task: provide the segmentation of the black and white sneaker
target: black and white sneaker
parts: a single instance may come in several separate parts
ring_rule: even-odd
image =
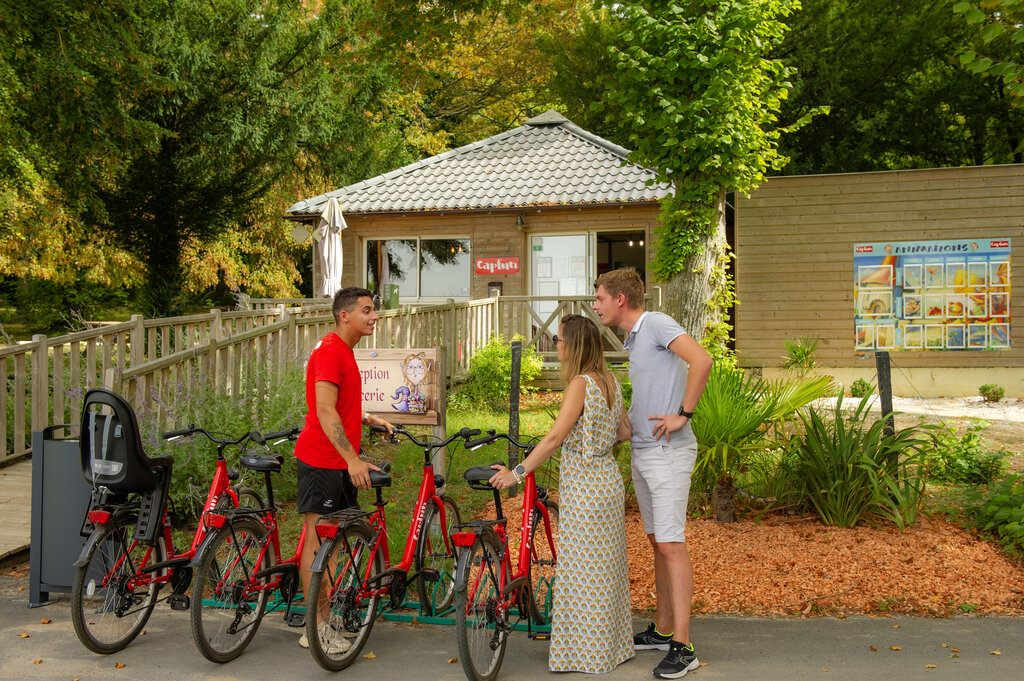
[[[665,635],[658,633],[653,622],[644,631],[634,634],[634,644],[635,650],[655,650],[668,651],[671,638],[671,634]]]
[[[700,665],[691,644],[685,645],[677,641],[671,640],[668,653],[659,665],[652,671],[655,677],[666,679],[674,679],[682,677]]]

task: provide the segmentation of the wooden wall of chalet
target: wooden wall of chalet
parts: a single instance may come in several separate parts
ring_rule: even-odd
[[[645,231],[649,243],[660,209],[657,201],[645,204],[620,204],[592,207],[554,207],[461,211],[438,213],[364,214],[346,213],[348,228],[342,232],[344,260],[343,286],[361,285],[365,283],[364,238],[378,239],[419,237],[471,238],[472,257],[519,257],[521,272],[517,275],[471,275],[471,299],[488,297],[487,285],[489,281],[502,281],[504,295],[528,295],[529,235],[578,232],[588,230],[626,230]],[[524,228],[517,228],[516,221],[520,213],[525,213]]]
[[[811,336],[821,339],[816,357],[826,367],[865,367],[854,347],[854,296],[853,249],[854,243],[979,238],[1011,238],[1011,334],[1013,349],[1006,351],[968,351],[894,352],[903,367],[1024,367],[1024,222],[1024,164],[959,168],[770,178],[747,198],[736,197],[736,290],[739,301],[736,323],[737,353],[743,367],[771,367],[780,364],[785,340]]]

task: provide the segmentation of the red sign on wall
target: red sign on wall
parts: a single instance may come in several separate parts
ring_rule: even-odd
[[[519,274],[519,257],[491,257],[489,258],[475,258],[475,274],[501,275]]]

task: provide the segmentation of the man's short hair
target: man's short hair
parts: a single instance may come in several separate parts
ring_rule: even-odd
[[[332,307],[332,313],[336,324],[340,322],[340,311],[345,310],[351,312],[360,297],[365,297],[372,298],[372,294],[368,289],[357,287],[347,287],[340,290],[335,294]]]
[[[632,308],[642,308],[643,304],[645,288],[644,283],[638,271],[632,267],[626,267],[607,272],[599,276],[594,284],[595,291],[599,286],[603,286],[610,296],[614,298],[620,294],[624,294],[627,304]]]

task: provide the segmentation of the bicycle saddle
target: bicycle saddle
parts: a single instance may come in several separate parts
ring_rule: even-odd
[[[271,455],[261,455],[246,453],[241,456],[240,461],[243,467],[254,471],[265,472],[280,472],[284,460],[283,456],[279,454]]]
[[[371,483],[371,487],[375,488],[382,487],[390,487],[392,483],[392,478],[390,474],[386,472],[370,470],[369,474]]]
[[[503,465],[501,461],[497,461],[492,464],[488,465],[471,467],[464,472],[464,479],[472,485],[474,483],[486,483],[498,472],[490,467],[493,465]]]

